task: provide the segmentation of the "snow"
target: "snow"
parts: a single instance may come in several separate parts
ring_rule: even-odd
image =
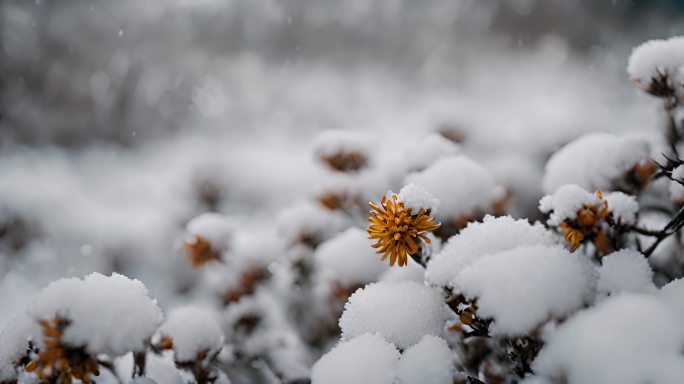
[[[596,276],[594,267],[581,255],[570,253],[561,247],[539,246],[526,246],[483,256],[464,269],[454,280],[457,289],[470,299],[477,299],[477,316],[484,318],[492,318],[493,322],[490,328],[490,334],[508,336],[518,336],[527,334],[549,319],[561,319],[593,300]]]
[[[651,82],[651,78],[657,75],[657,72],[670,77],[672,85],[679,79],[681,69],[684,64],[684,38],[680,37],[675,37],[665,40],[657,39],[648,41],[634,48],[628,60],[627,71],[631,78],[647,89]]]
[[[598,269],[599,275],[597,285],[597,290],[599,294],[608,295],[613,295],[621,292],[644,293],[650,293],[656,290],[653,281],[653,272],[646,258],[642,254],[637,251],[629,249],[624,249],[619,251],[612,253],[602,258],[602,264]]]
[[[490,212],[496,200],[503,198],[505,192],[503,188],[497,184],[491,173],[476,162],[465,156],[453,156],[441,158],[422,171],[410,174],[405,179],[406,184],[414,183],[421,186],[431,193],[440,202],[439,217],[449,219],[464,216],[469,216],[478,211]]]
[[[616,224],[623,226],[630,226],[636,224],[636,217],[639,207],[635,196],[629,195],[622,192],[612,192],[603,195],[608,204],[608,211],[612,214]]]
[[[454,156],[459,154],[461,150],[460,146],[452,141],[437,133],[432,133],[425,136],[418,142],[414,145],[409,147],[406,153],[405,160],[407,164],[406,168],[411,171],[416,170],[421,170],[429,166],[437,160],[446,157]]]
[[[312,236],[313,242],[319,242],[331,237],[338,231],[345,227],[346,220],[335,213],[313,204],[305,202],[301,202],[290,206],[282,210],[276,218],[276,224],[279,232],[288,242],[293,243],[300,241],[304,237],[308,237]]]
[[[413,214],[417,214],[420,209],[429,210],[434,214],[440,202],[428,191],[424,188],[411,182],[400,190],[398,196],[398,200],[404,203],[405,207],[410,208]]]
[[[175,308],[160,327],[158,331],[161,336],[167,336],[171,338],[173,342],[173,348],[175,355],[175,360],[179,362],[187,362],[195,360],[199,354],[204,353],[211,354],[219,351],[222,347],[224,338],[223,333],[213,314],[201,308],[187,306]]]
[[[137,379],[140,380],[144,379],[153,380],[159,384],[185,384],[179,371],[174,362],[169,355],[159,355],[155,353],[149,352],[146,355],[145,376]],[[127,378],[132,376],[134,363],[132,352],[114,360],[114,365],[117,376]],[[118,381],[113,382],[118,384]]]
[[[110,276],[94,273],[86,276],[83,280],[76,278],[60,279],[46,286],[35,298],[27,310],[28,315],[36,321],[43,319],[50,320],[56,315],[69,320],[70,324],[63,333],[62,340],[73,346],[83,346],[92,354],[106,353],[116,356],[132,351],[144,350],[146,341],[151,337],[162,319],[162,313],[155,300],[149,299],[147,290],[141,282],[115,273]]]
[[[231,237],[237,226],[233,221],[223,215],[217,213],[209,212],[200,215],[190,220],[186,226],[188,234],[201,237],[209,241],[213,249],[217,251],[222,251],[226,250],[230,247]]]
[[[424,281],[425,269],[411,258],[409,258],[407,266],[400,268],[389,268],[379,276],[378,281],[390,282],[413,281],[422,284]],[[436,240],[433,240],[432,246]]]
[[[361,132],[349,130],[329,130],[318,133],[314,139],[313,146],[315,155],[319,157],[323,156],[334,155],[341,153],[358,153],[367,156],[370,142],[368,136]]]
[[[657,294],[660,299],[678,316],[680,324],[684,324],[684,300],[681,299],[684,297],[684,278],[681,278],[674,280],[663,286]]]
[[[664,384],[679,382],[684,372],[684,359],[681,354],[681,347],[684,342],[684,330],[681,326],[681,322],[663,302],[652,296],[632,294],[622,294],[610,298],[592,308],[583,311],[563,324],[553,333],[533,364],[533,370],[539,375],[554,378],[564,377],[569,384],[597,383],[614,384],[660,383]]]
[[[624,176],[635,166],[649,157],[649,144],[645,139],[632,135],[618,135],[606,133],[589,133],[571,142],[553,154],[546,164],[542,187],[545,194],[552,194],[565,184],[575,184],[587,190],[592,191],[599,189],[611,190],[616,182]]]
[[[15,366],[18,362],[27,352],[29,340],[40,334],[40,329],[35,322],[27,316],[22,314],[8,323],[0,333],[0,382],[8,381],[16,378],[17,374]]]
[[[158,382],[148,377],[137,377],[139,378],[135,378],[130,381],[130,384],[158,384]]]
[[[316,250],[315,255],[317,264],[321,268],[321,272],[331,280],[350,287],[355,284],[363,284],[376,281],[379,275],[387,269],[386,264],[379,262],[379,257],[370,246],[371,242],[367,238],[366,232],[356,227],[351,227],[319,245]]]
[[[396,379],[396,371],[400,354],[396,347],[376,334],[363,334],[352,340],[342,342],[322,357],[312,367],[311,384],[343,384],[354,383],[377,384],[394,384]]]
[[[231,250],[229,257],[228,264],[234,267],[238,266],[243,268],[257,265],[258,266],[265,265],[280,258],[285,251],[286,245],[283,239],[274,228],[264,228],[260,226],[248,225],[243,225],[238,229],[234,233]]]
[[[452,352],[445,341],[437,336],[425,335],[418,343],[404,351],[400,360],[397,372],[400,384],[450,384],[453,382],[452,373],[454,369],[454,360]]]
[[[573,220],[577,217],[577,213],[583,206],[595,206],[599,207],[603,204],[601,199],[595,194],[587,191],[575,184],[568,184],[560,187],[551,195],[547,195],[542,198],[539,203],[539,210],[545,213],[550,213],[547,223],[553,226],[557,226],[567,219]]]
[[[350,340],[365,333],[378,333],[388,341],[403,349],[407,348],[416,343],[425,335],[441,335],[449,314],[443,299],[439,291],[415,282],[407,281],[405,282],[383,282],[371,284],[359,289],[349,298],[339,322],[342,333],[342,340]]]
[[[426,272],[426,280],[433,284],[441,286],[452,286],[458,274],[467,266],[484,255],[517,248],[521,246],[542,245],[553,245],[557,243],[556,238],[539,223],[532,225],[525,219],[516,220],[509,216],[499,217],[486,216],[481,224],[476,222],[471,223],[457,235],[451,237],[442,250],[433,257],[428,264]]]
[[[662,134],[665,122],[662,101],[639,93],[624,75],[624,50],[645,27],[652,36],[679,29],[676,16],[650,5],[544,2],[525,0],[501,2],[400,1],[295,2],[222,0],[123,2],[0,2],[8,77],[1,88],[0,162],[0,330],[39,295],[44,318],[73,307],[83,343],[98,345],[96,358],[130,367],[114,375],[102,366],[98,384],[130,383],[132,353],[114,354],[141,346],[148,352],[145,382],[176,384],[197,382],[187,365],[175,366],[173,350],[153,353],[146,341],[163,320],[155,304],[140,306],[121,289],[92,289],[80,280],[55,284],[59,294],[37,293],[58,278],[117,272],[141,281],[170,317],[190,304],[215,317],[225,339],[216,361],[202,361],[225,384],[225,372],[235,384],[309,382],[312,364],[340,339],[341,299],[330,294],[336,283],[355,287],[375,281],[348,303],[344,317],[347,333],[338,348],[367,336],[377,338],[390,355],[380,375],[392,384],[466,381],[466,373],[488,382],[520,382],[507,357],[506,337],[464,338],[462,332],[443,332],[452,319],[438,323],[430,313],[467,290],[473,298],[508,299],[497,311],[484,301],[479,311],[491,310],[493,336],[509,323],[531,331],[530,338],[551,342],[565,324],[627,293],[644,292],[671,311],[679,328],[684,324],[681,284],[672,277],[684,275],[681,233],[666,239],[648,260],[594,252],[592,243],[563,258],[545,257],[540,267],[520,255],[531,247],[550,247],[563,240],[556,228],[548,230],[534,221],[547,217],[537,210],[545,183],[577,185],[592,196],[600,184],[612,216],[590,229],[617,240],[615,246],[646,249],[653,239],[629,229],[638,219],[639,228],[662,229],[684,198],[684,189],[663,177],[634,189],[630,165],[648,166],[648,150],[660,163],[671,150]],[[388,268],[363,240],[369,201],[376,202],[390,189],[415,209],[440,203],[437,220],[445,224],[424,252],[427,270],[410,259],[408,268]],[[629,66],[644,88],[657,67],[666,68],[678,99],[683,95],[679,39],[636,49]],[[611,352],[598,357],[628,377],[605,381],[681,382],[682,339],[677,350],[638,372],[640,359],[614,364]],[[327,371],[337,381],[367,383],[382,353],[364,347]],[[0,373],[8,368],[30,333],[41,347],[37,317],[22,320],[33,332],[11,325],[0,336]],[[179,240],[207,236],[221,261],[190,269]],[[588,263],[595,263],[598,295],[574,309],[568,309],[579,294],[569,281]],[[536,27],[541,19],[592,20],[609,9],[617,10],[599,26],[576,33],[565,24],[544,37]],[[652,330],[650,306],[640,306],[614,344]],[[208,330],[191,323],[179,345],[194,350]],[[621,323],[610,318],[573,337],[588,346],[599,329]],[[319,199],[325,193],[344,195],[341,209],[324,210]],[[527,383],[562,383],[564,378],[542,372]],[[463,227],[466,222],[505,212],[512,216]],[[608,138],[581,144],[583,134],[599,130]],[[225,304],[221,297],[239,287],[245,288],[238,300]],[[588,39],[618,43],[603,50],[585,44]],[[20,384],[38,382],[18,366]],[[364,291],[384,291],[364,305]],[[619,16],[627,14],[648,22],[625,23]],[[684,110],[680,102],[672,116],[679,122]],[[460,279],[470,273],[483,277],[475,282]],[[602,383],[601,378],[588,377],[587,383]],[[611,217],[622,227],[608,228]],[[560,357],[575,358],[574,349]],[[491,371],[503,376],[489,381]]]

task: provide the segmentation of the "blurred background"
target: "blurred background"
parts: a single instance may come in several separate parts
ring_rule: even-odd
[[[457,134],[468,155],[490,165],[507,153],[521,161],[496,169],[497,176],[515,184],[513,168],[532,176],[531,207],[535,208],[544,161],[556,148],[584,133],[594,131],[654,131],[659,125],[657,103],[632,86],[624,70],[632,47],[651,38],[666,38],[684,32],[684,1],[613,1],[513,0],[504,1],[392,0],[313,1],[240,0],[1,0],[0,7],[0,309],[0,327],[43,285],[58,277],[117,271],[142,279],[163,306],[192,285],[192,277],[180,254],[183,226],[192,217],[209,209],[266,223],[279,208],[308,197],[321,172],[312,159],[311,142],[317,133],[331,128],[369,132],[386,139],[376,148],[391,157],[394,143],[410,143],[412,138],[447,127]]]
[[[458,94],[473,92],[490,100],[492,110],[502,100],[515,100],[535,92],[545,93],[544,98],[566,97],[567,85],[593,92],[599,78],[609,87],[628,87],[623,68],[631,47],[642,40],[681,34],[684,1],[577,1],[570,3],[559,0],[462,1],[359,0],[341,1],[129,0],[118,1],[76,0],[5,0],[0,3],[0,116],[0,138],[4,148],[16,145],[78,148],[96,141],[130,146],[169,136],[183,130],[200,130],[210,126],[232,131],[270,130],[273,124],[304,132],[344,124],[380,104],[413,104],[437,93]],[[614,103],[619,93],[605,93],[612,98],[603,103]],[[546,81],[532,78],[536,74]]]

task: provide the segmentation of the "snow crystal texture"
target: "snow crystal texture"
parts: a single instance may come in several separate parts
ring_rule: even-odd
[[[415,282],[408,281],[394,283],[384,282],[372,284],[358,290],[349,298],[339,322],[342,332],[342,340],[350,340],[365,333],[377,333],[400,348],[405,349],[418,342],[424,335],[440,335],[449,314],[439,291]]]
[[[494,319],[490,332],[496,335],[515,336],[527,334],[550,318],[559,318],[567,315],[593,300],[596,277],[594,267],[579,254],[572,254],[560,247],[537,246],[518,248],[484,256],[465,268],[456,278],[456,286],[468,298],[477,298],[477,316]]]

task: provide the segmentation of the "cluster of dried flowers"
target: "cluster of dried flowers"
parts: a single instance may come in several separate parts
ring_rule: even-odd
[[[684,171],[682,125],[676,118],[683,92],[681,38],[647,43],[634,51],[627,71],[645,93],[663,99],[668,123],[663,135],[593,133],[568,143],[549,158],[531,209],[525,208],[523,190],[466,153],[467,133],[452,126],[439,126],[401,156],[369,146],[380,141],[355,131],[330,131],[317,136],[313,151],[320,173],[319,184],[307,200],[294,203],[257,225],[238,214],[204,213],[188,221],[172,262],[179,262],[185,284],[176,285],[181,304],[162,309],[140,282],[117,274],[57,280],[40,291],[21,317],[0,333],[0,383],[218,383],[336,384],[360,382],[373,384],[538,383],[677,383],[684,373],[684,265],[681,229],[684,224]],[[223,195],[219,182],[205,176],[197,189],[206,209],[216,210]],[[20,231],[22,223],[3,224],[4,232]]]

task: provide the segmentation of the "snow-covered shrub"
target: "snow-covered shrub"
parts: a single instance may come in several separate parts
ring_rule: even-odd
[[[516,220],[508,216],[498,217],[486,216],[482,223],[471,223],[457,235],[450,238],[441,251],[434,256],[428,264],[426,272],[426,280],[433,284],[446,287],[453,287],[457,282],[457,277],[462,270],[478,259],[486,255],[514,249],[523,246],[545,245],[550,246],[558,243],[553,235],[540,224],[531,225],[527,220]]]
[[[314,145],[314,152],[318,159],[332,170],[340,172],[351,172],[358,171],[367,166],[370,160],[369,151],[369,142],[368,137],[358,132],[338,130],[321,132],[316,138]]]
[[[591,133],[583,136],[568,144],[555,153],[547,162],[543,182],[543,191],[548,194],[552,194],[565,184],[575,184],[587,190],[613,190],[618,187],[627,188],[638,188],[643,186],[657,169],[656,165],[649,159],[649,145],[647,141],[635,136],[625,135],[621,136],[604,133]]]
[[[598,269],[599,275],[597,285],[597,290],[599,294],[608,295],[613,295],[621,292],[644,293],[649,293],[655,289],[653,282],[653,272],[646,259],[641,253],[631,249],[624,249],[605,256],[602,260],[602,264]]]
[[[223,343],[223,334],[213,315],[207,311],[194,307],[179,307],[170,312],[163,324],[159,328],[159,344],[170,347],[174,352],[174,357],[177,362],[189,362],[199,358],[200,360],[219,352]]]
[[[624,294],[616,296],[578,314],[549,335],[548,344],[541,352],[533,367],[536,374],[571,384],[592,382],[611,383],[676,383],[684,372],[684,357],[681,353],[681,347],[684,342],[684,332],[678,319],[663,301],[651,296]],[[644,317],[647,313],[648,327],[644,327]]]
[[[184,242],[187,251],[186,256],[190,264],[194,267],[199,266],[209,261],[216,260],[221,260],[223,252],[229,249],[232,235],[236,225],[227,218],[222,215],[215,213],[205,213],[194,218],[186,225],[186,229],[189,236]]]
[[[46,336],[50,336],[45,331],[59,325],[60,329],[60,340],[70,346],[83,348],[89,353],[95,355],[102,353],[117,356],[132,351],[142,351],[162,319],[162,314],[156,302],[148,296],[148,291],[140,281],[130,279],[122,275],[116,274],[109,276],[94,273],[82,279],[74,278],[58,280],[45,287],[35,298],[27,310],[28,315],[41,325]]]
[[[596,279],[594,267],[580,255],[570,253],[560,247],[538,246],[523,246],[510,250],[486,255],[476,260],[455,277],[457,289],[463,293],[466,298],[476,300],[476,314],[481,318],[494,320],[489,329],[491,335],[519,336],[527,334],[551,318],[562,319],[576,310],[593,301],[595,283]]]
[[[400,348],[405,349],[417,343],[424,335],[440,335],[445,327],[445,323],[449,316],[446,306],[439,291],[411,281],[394,283],[384,282],[369,285],[355,292],[350,298],[340,319],[340,325],[343,340],[350,340],[365,333],[377,333]]]
[[[426,335],[416,344],[404,351],[400,360],[397,371],[400,384],[450,384],[453,380],[454,359],[453,354],[444,340],[438,337],[430,335]]]
[[[684,235],[684,159],[682,38],[649,42],[635,49],[627,67],[632,80],[664,106],[663,132],[651,129],[646,110],[627,103],[648,96],[619,97],[604,64],[592,65],[598,76],[574,76],[599,54],[591,50],[579,65],[568,56],[570,45],[553,35],[516,52],[516,56],[535,56],[538,65],[485,59],[487,76],[473,78],[470,68],[440,78],[437,57],[450,54],[450,47],[427,43],[416,80],[389,81],[387,71],[365,66],[339,68],[327,60],[291,60],[293,51],[306,58],[320,30],[355,27],[353,43],[369,32],[353,19],[374,20],[373,29],[406,36],[406,28],[384,28],[427,15],[442,33],[455,5],[404,7],[394,1],[344,5],[263,1],[177,1],[136,4],[134,19],[167,28],[154,39],[169,40],[182,56],[158,59],[156,45],[132,45],[143,37],[113,5],[95,4],[91,7],[0,1],[4,61],[11,72],[2,77],[0,126],[16,134],[26,127],[115,126],[125,135],[140,122],[125,112],[141,103],[183,130],[167,140],[128,142],[127,149],[95,143],[79,149],[2,146],[0,165],[0,384],[57,383],[225,384],[384,383],[390,384],[575,383],[679,383],[684,373]],[[82,68],[74,62],[89,44],[113,33],[119,43],[99,48],[108,54]],[[112,11],[111,19],[88,35],[63,22],[103,11]],[[97,125],[87,113],[52,114],[44,101],[63,97],[99,116]],[[50,66],[18,70],[33,50]],[[231,35],[255,48],[236,52],[233,38],[213,45],[212,37]],[[480,25],[493,26],[507,15],[473,19]],[[529,14],[524,2],[505,2],[518,13]],[[176,88],[183,90],[177,104],[163,101]],[[251,13],[263,13],[267,24],[253,24]],[[216,44],[222,50],[206,56],[203,50]],[[202,22],[184,24],[186,12]],[[431,41],[430,34],[417,33],[417,41]],[[368,40],[374,55],[381,44]],[[270,61],[288,54],[283,64]]]
[[[316,362],[312,369],[311,378],[312,384],[345,384],[355,382],[360,382],[372,384],[393,384],[396,380],[396,372],[400,354],[396,347],[376,334],[366,333],[352,340],[342,342]]]
[[[655,96],[664,97],[673,96],[681,87],[681,68],[684,67],[684,56],[681,51],[684,47],[684,37],[674,37],[666,40],[650,40],[634,48],[628,62],[627,71],[633,81],[641,88],[645,91]]]
[[[605,254],[611,252],[624,246],[628,241],[625,235],[636,223],[638,204],[633,196],[627,195],[621,192],[612,192],[604,195],[600,190],[593,194],[574,184],[567,184],[560,187],[554,194],[545,196],[540,200],[539,207],[542,212],[549,214],[547,225],[556,228],[563,233],[568,246],[573,250],[585,243],[589,242],[599,251]]]

